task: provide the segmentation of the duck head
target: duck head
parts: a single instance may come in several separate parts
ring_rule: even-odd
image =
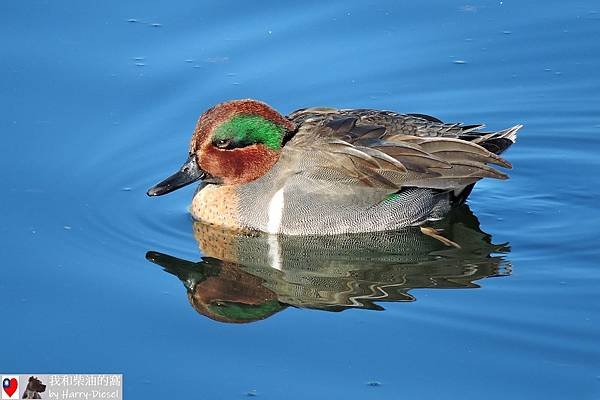
[[[266,104],[255,100],[246,100],[234,100],[216,105],[202,114],[197,123],[191,139],[188,159],[177,172],[148,190],[148,196],[156,196],[168,193],[202,179],[205,183],[233,185],[246,183],[261,177],[277,162],[282,146],[295,129],[294,123]]]
[[[197,312],[219,322],[236,323],[246,323],[265,319],[287,307],[279,302],[276,293],[264,286],[265,281],[243,270],[239,264],[227,262],[209,257],[204,257],[201,261],[196,263],[157,252],[150,251],[145,255],[148,260],[160,266],[167,272],[178,277],[186,288],[189,302]]]

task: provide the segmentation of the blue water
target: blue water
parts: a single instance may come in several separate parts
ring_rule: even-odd
[[[595,1],[434,1],[422,2],[264,2],[105,2],[27,1],[1,3],[0,113],[2,189],[1,194],[0,371],[15,373],[123,373],[125,399],[162,398],[236,399],[255,395],[262,399],[346,398],[600,399],[600,250],[598,246],[600,146],[600,4]],[[305,253],[296,254],[301,268],[273,277],[266,267],[211,261],[215,268],[240,268],[248,280],[260,279],[283,308],[265,319],[245,324],[220,323],[193,310],[182,281],[145,258],[149,250],[201,264],[207,250],[200,251],[187,210],[193,191],[191,187],[160,198],[147,198],[144,191],[184,162],[188,141],[199,113],[222,100],[248,97],[262,99],[284,113],[305,106],[369,107],[432,114],[446,121],[483,122],[492,130],[524,123],[518,142],[505,154],[514,166],[510,181],[480,181],[469,200],[467,233],[471,245],[439,256],[434,249],[415,248],[427,261],[399,261],[393,253],[371,266],[365,259],[369,253],[331,254],[318,260],[328,265],[341,257],[347,268],[335,271],[302,261]],[[396,294],[369,307],[347,305],[348,297],[326,305],[304,304],[297,292],[314,293],[317,285],[309,276],[349,285],[357,294],[374,285],[398,284]],[[321,293],[335,295],[340,290],[327,287]],[[461,216],[455,230],[467,226]]]

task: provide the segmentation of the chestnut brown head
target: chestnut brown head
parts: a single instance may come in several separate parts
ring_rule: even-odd
[[[160,195],[165,194],[198,180],[203,180],[207,183],[234,185],[250,182],[264,175],[277,161],[285,141],[295,130],[294,124],[275,110],[264,103],[254,100],[233,100],[218,105],[206,111],[199,119],[191,139],[188,159],[178,172],[147,191],[149,195]]]

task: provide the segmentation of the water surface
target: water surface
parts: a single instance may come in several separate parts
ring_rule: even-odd
[[[122,372],[125,376],[125,399],[187,396],[222,400],[254,395],[267,399],[324,398],[372,399],[405,397],[436,398],[594,399],[600,397],[600,316],[597,181],[600,145],[600,6],[589,1],[371,2],[268,2],[257,5],[228,2],[101,2],[96,4],[58,1],[5,2],[0,5],[2,49],[0,96],[2,195],[0,304],[2,308],[0,370],[7,372],[72,373]],[[492,130],[524,123],[518,142],[505,154],[514,166],[510,181],[482,181],[476,186],[467,207],[451,226],[462,249],[451,249],[422,237],[401,252],[363,247],[351,256],[328,252],[320,265],[293,242],[285,244],[290,251],[275,270],[260,240],[235,247],[242,260],[224,260],[200,248],[187,208],[194,189],[183,189],[163,198],[147,198],[144,191],[183,162],[194,123],[201,111],[227,98],[260,98],[285,113],[306,106],[368,107],[432,114],[446,121],[483,122]],[[187,297],[195,275],[206,266],[213,283],[239,272],[246,303],[258,296],[275,302],[252,323],[220,323],[195,311]],[[232,305],[222,299],[218,309]]]

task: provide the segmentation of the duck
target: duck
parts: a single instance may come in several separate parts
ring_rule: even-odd
[[[493,236],[481,230],[479,220],[466,203],[454,208],[444,219],[430,224],[455,242],[460,243],[460,247],[449,246],[421,233],[419,227],[408,227],[393,231],[352,234],[311,236],[271,235],[259,232],[241,233],[196,221],[192,225],[194,238],[198,246],[200,260],[193,261],[154,251],[147,251],[146,259],[180,280],[190,305],[202,316],[224,323],[250,323],[268,318],[290,307],[315,311],[338,312],[351,309],[383,311],[387,302],[415,302],[421,289],[435,290],[460,288],[473,289],[481,287],[479,282],[492,277],[507,277],[511,275],[512,266],[508,258],[510,243],[494,243]]]
[[[275,235],[327,235],[389,231],[442,219],[452,208],[465,202],[476,182],[484,178],[504,180],[509,176],[499,168],[511,169],[512,165],[499,155],[515,143],[520,125],[498,131],[483,132],[481,124],[444,123],[440,119],[424,114],[404,114],[392,111],[368,109],[342,109],[323,107],[301,108],[285,116],[264,102],[252,99],[225,101],[208,109],[198,119],[191,138],[187,159],[177,172],[147,190],[148,196],[160,196],[199,181],[189,210],[194,220],[233,231],[257,231]]]

